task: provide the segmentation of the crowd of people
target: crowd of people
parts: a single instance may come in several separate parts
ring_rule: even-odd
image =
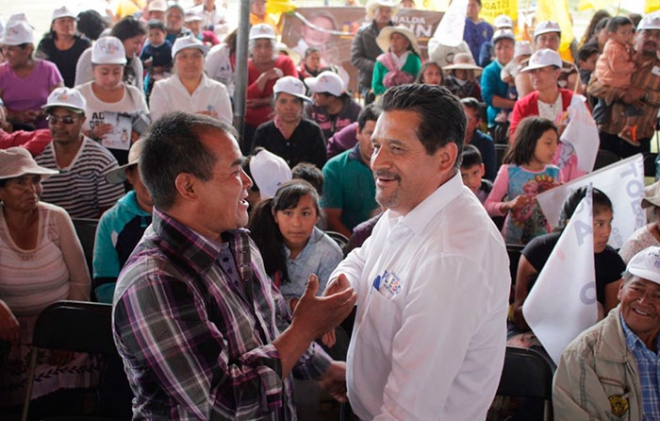
[[[556,21],[537,22],[529,42],[515,37],[513,20],[502,14],[491,25],[480,18],[481,0],[468,1],[464,39],[456,48],[429,41],[428,58],[410,28],[392,21],[402,7],[415,7],[415,1],[369,0],[365,6],[366,23],[353,36],[349,60],[358,70],[356,93],[344,72],[321,58],[323,45],[305,44],[298,57],[278,41],[281,28],[265,7],[267,0],[251,0],[246,87],[235,85],[237,35],[226,19],[226,4],[205,0],[188,11],[175,2],[128,2],[105,16],[93,10],[75,14],[67,5],[53,11],[50,30],[38,43],[28,17],[19,13],[6,20],[0,42],[0,411],[16,411],[23,401],[34,323],[47,305],[65,299],[112,303],[115,340],[134,394],[133,411],[137,419],[291,419],[299,405],[298,418],[316,420],[318,408],[305,401],[314,390],[324,389],[341,401],[347,397],[360,419],[484,419],[495,394],[507,345],[534,349],[551,360],[525,320],[523,305],[587,189],[577,189],[565,198],[558,227],[551,226],[535,197],[586,174],[576,139],[563,137],[574,101],[585,100],[589,122],[598,127],[598,137],[586,141],[621,158],[649,152],[660,106],[660,15],[620,16],[596,12],[571,63],[558,54],[562,33]],[[557,369],[555,409],[560,419],[608,418],[629,412],[632,420],[660,418],[660,388],[655,374],[660,326],[660,186],[647,186],[642,206],[648,209],[648,221],[617,250],[608,245],[614,217],[612,199],[596,188],[592,191],[595,287],[599,321],[567,348]],[[40,356],[33,398],[36,404],[59,389],[87,388],[98,383],[101,367],[96,357],[53,350]],[[89,268],[73,221],[92,218],[98,224]],[[241,137],[233,127],[235,90],[246,89],[246,111]],[[512,291],[505,246],[522,248]],[[340,324],[353,312],[355,324]],[[602,381],[601,369],[615,381]]]

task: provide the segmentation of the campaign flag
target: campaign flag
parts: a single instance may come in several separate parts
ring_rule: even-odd
[[[600,142],[596,123],[586,106],[586,99],[583,95],[574,94],[567,110],[568,118],[568,123],[561,136],[561,141],[572,145],[577,156],[577,163],[578,169],[588,173],[592,171],[596,160]]]
[[[537,4],[537,8],[535,12],[535,19],[536,23],[550,20],[558,23],[561,29],[561,43],[558,51],[563,59],[565,56],[565,52],[570,52],[570,45],[574,38],[573,27],[569,13],[567,0],[539,0]]]
[[[553,226],[557,226],[559,221],[561,208],[565,199],[576,189],[591,184],[606,194],[612,202],[614,218],[612,224],[612,230],[608,244],[616,249],[620,248],[626,240],[638,229],[645,225],[646,217],[641,205],[644,194],[644,171],[642,153],[620,161],[535,196],[547,220]]]
[[[644,14],[646,14],[651,13],[660,9],[660,0],[646,0],[644,10]]]
[[[577,7],[577,11],[583,11],[591,9],[596,10],[605,9],[609,6],[613,4],[617,0],[580,0]]]
[[[518,0],[482,0],[481,4],[482,6],[479,16],[488,22],[492,25],[496,17],[500,15],[506,15],[512,18],[514,21],[518,15]]]
[[[592,191],[590,187],[585,197],[581,201],[559,239],[524,303],[522,309],[525,320],[552,359],[557,365],[565,347],[583,331],[598,321],[598,311],[596,295],[593,233],[592,210]]]
[[[468,5],[468,0],[454,0],[449,6],[438,26],[433,37],[438,40],[443,45],[454,47],[460,44],[463,39],[467,9]]]

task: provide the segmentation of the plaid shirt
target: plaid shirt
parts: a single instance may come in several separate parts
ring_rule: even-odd
[[[210,419],[295,420],[291,376],[281,381],[281,364],[279,353],[271,343],[291,320],[283,299],[266,275],[260,255],[244,229],[225,233],[240,276],[240,284],[235,284],[218,261],[221,247],[204,238],[161,212],[154,210],[153,224],[149,227],[119,277],[114,299],[113,330],[117,347],[122,358],[134,395],[133,420],[169,419],[174,420]],[[331,359],[314,344],[299,360],[294,370],[294,376],[304,378],[316,378],[328,369]]]
[[[638,129],[637,134],[638,138],[645,139],[651,138],[654,134],[658,119],[658,109],[660,106],[660,61],[655,57],[650,57],[640,65],[639,65],[632,75],[631,86],[639,87],[645,90],[648,95],[643,104],[643,115],[636,118]],[[609,116],[606,124],[599,125],[599,129],[608,134],[617,135],[624,127],[626,123],[626,108],[627,104],[617,101],[610,107]],[[588,86],[587,91],[591,96],[602,99],[607,98],[613,88],[602,84],[598,80],[594,72]]]
[[[627,347],[632,353],[636,361],[638,370],[642,394],[643,410],[642,421],[653,420],[660,420],[660,356],[648,348],[636,334],[629,329],[621,315],[621,322],[626,340]],[[660,335],[656,339],[656,347],[660,347]]]

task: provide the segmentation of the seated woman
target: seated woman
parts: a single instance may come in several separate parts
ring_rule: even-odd
[[[83,131],[89,137],[100,142],[114,155],[120,165],[127,163],[128,151],[132,141],[136,140],[149,124],[148,109],[141,91],[134,86],[128,85],[122,81],[126,60],[124,46],[118,38],[107,36],[98,40],[92,48],[92,58],[93,80],[75,88],[79,91],[86,100],[85,121],[83,125]]]
[[[413,83],[419,72],[421,67],[420,50],[416,38],[410,30],[404,26],[387,26],[381,30],[376,41],[378,45],[384,53],[377,57],[372,79],[372,89],[375,95],[380,95],[384,93],[387,88],[404,84]]]
[[[0,375],[0,406],[21,404],[24,397],[29,357],[35,322],[40,312],[49,305],[60,300],[89,300],[90,288],[90,278],[81,244],[77,237],[71,220],[64,209],[39,201],[42,190],[41,180],[57,172],[37,165],[26,149],[15,147],[0,151],[0,270],[0,341],[9,341],[11,345],[7,367]],[[33,400],[62,388],[81,388],[90,386],[95,379],[94,362],[89,360],[85,354],[73,354],[57,351],[40,352],[32,396]]]
[[[4,36],[0,41],[5,61],[0,67],[0,95],[7,110],[7,120],[14,125],[14,129],[47,129],[48,125],[41,107],[45,105],[49,94],[56,88],[62,86],[63,81],[59,71],[55,65],[49,61],[36,59],[33,57],[34,49],[34,39],[33,30],[27,22],[20,20],[9,24],[5,29]]]
[[[559,230],[536,238],[526,245],[519,260],[515,289],[515,298],[512,308],[512,315],[508,331],[508,345],[521,347],[540,346],[540,344],[530,331],[522,312],[523,305],[538,275],[542,270],[561,234],[561,228],[565,227],[581,200],[585,197],[587,189],[583,187],[573,192],[565,201],[561,213]],[[599,319],[603,318],[608,312],[618,304],[617,296],[621,280],[621,275],[626,266],[615,250],[607,245],[611,231],[611,224],[613,217],[613,210],[611,201],[601,190],[593,188],[593,220],[594,256],[596,283],[596,294],[599,305]]]
[[[443,74],[442,69],[438,63],[432,61],[428,61],[421,66],[420,71],[415,80],[415,83],[431,85],[444,86],[445,84],[445,79]]]
[[[655,246],[660,246],[660,227],[659,223],[660,215],[660,181],[652,184],[645,188],[645,197],[642,201],[642,207],[648,209],[647,215],[651,213],[649,217],[650,223],[638,229],[623,245],[618,253],[626,264],[639,252],[648,247]]]
[[[77,17],[75,13],[65,5],[57,9],[53,12],[50,31],[42,39],[37,48],[37,56],[43,59],[53,62],[57,67],[64,80],[64,85],[70,88],[74,87],[75,79],[76,65],[80,56],[85,50],[91,46],[90,40],[82,37],[76,33],[76,25]]]
[[[449,73],[446,78],[445,86],[455,95],[460,98],[476,98],[479,102],[483,101],[481,93],[481,88],[477,78],[482,74],[482,68],[476,65],[470,53],[460,53],[455,56],[453,64],[442,68]]]
[[[275,96],[274,104],[275,112],[274,119],[259,126],[254,135],[251,150],[253,151],[260,146],[283,158],[291,168],[301,162],[309,162],[321,169],[326,161],[325,142],[321,128],[314,122],[302,117],[303,101],[311,102],[311,99],[304,95],[306,88],[303,82],[292,76],[286,76],[277,80],[273,88]]]

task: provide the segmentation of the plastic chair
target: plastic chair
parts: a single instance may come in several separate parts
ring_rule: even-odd
[[[544,418],[552,421],[552,389],[553,371],[552,367],[546,358],[532,349],[527,349],[508,347],[507,346],[503,371],[497,391],[497,395],[512,397],[542,399],[545,405]]]
[[[28,375],[27,388],[21,420],[26,421],[28,416],[37,361],[37,348],[58,349],[94,354],[102,354],[109,357],[119,357],[113,338],[111,320],[112,305],[107,304],[73,301],[61,301],[50,305],[40,313],[35,325],[33,340],[34,351],[31,357]],[[69,419],[91,419],[88,417],[77,417]]]
[[[349,239],[344,235],[338,232],[332,231],[325,231],[325,235],[326,234],[336,242],[339,246],[344,254],[346,254],[346,252],[345,252],[347,248],[349,243]]]
[[[93,256],[96,232],[99,220],[82,218],[72,218],[72,219],[76,233],[82,245],[89,272],[93,274]]]

